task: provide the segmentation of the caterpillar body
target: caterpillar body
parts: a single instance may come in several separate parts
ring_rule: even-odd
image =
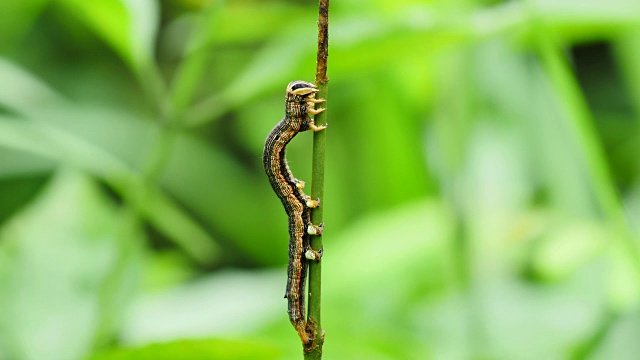
[[[318,226],[311,223],[310,216],[310,209],[320,206],[319,199],[315,200],[303,192],[304,182],[294,177],[286,161],[285,152],[287,144],[300,132],[309,130],[320,131],[325,129],[326,125],[316,126],[310,115],[316,115],[326,109],[314,109],[315,104],[325,101],[314,97],[318,89],[313,84],[298,80],[288,84],[286,91],[286,106],[284,118],[275,126],[266,139],[263,155],[263,165],[272,188],[284,206],[288,219],[289,243],[289,257],[285,297],[288,301],[288,312],[289,318],[304,344],[309,344],[312,339],[306,330],[305,311],[305,287],[308,264],[309,260],[319,261],[322,254],[310,248],[309,239],[310,235],[321,235],[323,228],[322,224]]]

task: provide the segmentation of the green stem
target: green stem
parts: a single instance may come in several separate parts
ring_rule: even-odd
[[[324,339],[324,332],[321,326],[321,261],[317,262],[310,262],[309,269],[307,328],[312,332],[313,342],[304,348],[304,359],[321,359]],[[317,98],[327,99],[328,91],[327,65],[328,49],[328,22],[329,0],[319,0],[318,41],[318,47],[315,82],[319,90]],[[313,143],[312,174],[312,183],[311,194],[312,198],[319,198],[324,201],[325,144],[326,140],[326,130],[314,133]],[[313,224],[323,224],[323,212],[324,204],[311,211],[311,220]],[[323,249],[322,236],[312,236],[310,242],[312,249],[319,250]],[[327,109],[314,117],[315,125],[327,125]],[[326,109],[327,102],[319,104]]]

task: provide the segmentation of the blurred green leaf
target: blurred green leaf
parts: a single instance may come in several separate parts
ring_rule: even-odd
[[[13,178],[17,176],[23,176],[27,174],[40,174],[44,172],[51,172],[55,167],[55,162],[49,160],[39,156],[11,149],[0,147],[0,162],[2,166],[0,169],[0,178]]]
[[[537,274],[544,279],[555,281],[563,279],[573,274],[588,261],[600,254],[606,248],[608,235],[606,231],[596,224],[589,222],[572,222],[555,229],[543,239],[535,248],[532,262]]]
[[[176,72],[175,78],[173,81],[171,94],[173,110],[177,120],[181,120],[184,111],[188,108],[192,101],[207,65],[209,59],[207,50],[210,50],[211,42],[211,38],[217,33],[219,20],[222,18],[224,4],[227,2],[221,0],[210,4],[207,10],[198,15],[183,54],[184,57]]]
[[[577,144],[581,160],[596,202],[605,219],[612,227],[612,251],[614,255],[613,272],[611,291],[611,305],[614,311],[627,310],[638,306],[640,298],[640,287],[636,285],[640,280],[640,251],[635,241],[634,234],[628,221],[601,143],[593,123],[593,117],[578,83],[561,51],[552,33],[548,30],[543,21],[534,22],[536,46],[558,98],[563,100],[564,109],[568,115],[565,120]]]
[[[37,195],[39,191],[46,182],[47,177],[41,176],[26,176],[22,173],[21,176],[14,176],[10,178],[0,178],[0,202],[0,225],[9,218],[18,210],[23,207],[33,199]]]
[[[548,187],[553,205],[561,211],[584,217],[593,217],[598,212],[583,176],[583,163],[575,160],[579,155],[579,149],[573,134],[563,125],[567,120],[567,114],[563,109],[559,99],[555,97],[549,81],[543,73],[541,67],[535,66],[532,72],[531,83],[535,96],[531,96],[531,106],[534,110],[534,118],[541,119],[535,123],[530,123],[525,131],[531,132],[536,140],[533,144],[535,153],[535,164],[539,169],[540,180],[544,182]],[[557,176],[561,171],[564,176]]]
[[[381,76],[376,79],[362,78],[350,86],[341,86],[338,91],[345,94],[345,102],[350,103],[370,103],[365,107],[345,108],[339,104],[334,108],[328,108],[331,131],[335,131],[335,140],[328,138],[329,146],[336,146],[339,150],[335,152],[335,157],[329,149],[328,160],[337,162],[340,167],[337,176],[341,178],[364,179],[368,180],[354,187],[348,187],[349,196],[359,199],[352,207],[360,210],[385,208],[423,197],[428,194],[430,182],[424,164],[422,139],[411,135],[417,131],[416,116],[412,108],[406,106],[404,99],[406,93],[402,83],[390,77]],[[343,152],[351,152],[362,161],[354,163],[340,156]],[[389,88],[389,93],[384,96],[378,96],[378,87]],[[363,119],[371,119],[365,133],[361,132]],[[331,120],[333,110],[336,114],[336,120]],[[395,120],[391,121],[375,121],[383,118]],[[374,197],[370,197],[365,194],[378,194]],[[330,91],[329,102],[332,95]]]
[[[275,237],[279,244],[285,244],[289,240],[286,228],[287,219],[279,201],[270,190],[268,182],[262,172],[252,172],[242,167],[238,160],[225,153],[224,149],[207,143],[193,136],[184,135],[178,138],[172,155],[161,182],[168,191],[218,233],[222,234],[242,251],[242,255],[265,264],[283,264],[286,260],[286,249],[273,246]],[[262,205],[269,207],[272,211],[265,212]],[[259,154],[254,154],[255,158],[259,160]]]
[[[594,34],[599,30],[598,25],[618,26],[636,23],[640,16],[640,6],[636,1],[630,0],[612,0],[603,2],[599,0],[567,0],[560,2],[552,0],[534,0],[529,2],[535,10],[541,12],[548,21],[553,24],[562,24],[563,26],[581,24],[585,27],[584,32]]]
[[[18,43],[25,34],[37,19],[38,16],[48,4],[51,0],[31,0],[27,1],[21,0],[3,0],[0,4],[0,52]]]
[[[640,4],[635,0],[436,1],[428,4],[417,0],[353,0],[332,6],[329,67],[330,87],[326,181],[323,327],[327,330],[325,357],[356,359],[473,359],[638,358],[633,341],[639,296],[640,256],[635,258],[638,205],[637,59]],[[76,336],[87,323],[82,305],[55,330],[23,326],[54,313],[38,310],[0,318],[0,359],[51,358],[38,349],[53,348],[84,355],[96,348],[107,350],[96,358],[231,357],[223,351],[247,350],[248,358],[263,358],[259,344],[214,340],[175,342],[185,337],[249,337],[277,347],[287,359],[300,359],[300,340],[288,321],[283,293],[286,280],[287,220],[261,169],[260,156],[265,135],[282,116],[282,91],[288,80],[312,78],[315,58],[316,4],[287,1],[119,0],[82,1],[5,0],[0,8],[0,121],[0,217],[7,229],[24,218],[29,232],[38,232],[41,247],[0,237],[0,315],[12,311],[7,302],[56,306],[71,297],[52,293],[61,272],[74,280],[68,293],[80,292],[100,316],[75,344],[45,334]],[[79,230],[64,238],[41,229],[66,225],[64,216],[53,225],[29,215],[51,188],[42,185],[52,174],[68,168],[65,177],[56,174],[51,184],[72,184],[46,205],[53,219],[68,213],[64,205],[98,201],[84,200],[86,181],[105,211],[88,210],[70,218],[87,227],[106,218],[119,229],[112,239],[139,238],[141,220],[150,225],[149,256],[142,285],[137,284],[139,243],[113,245],[122,249],[96,287],[83,283],[107,252],[87,249]],[[311,134],[305,133],[289,145],[287,158],[297,178],[308,179]],[[28,277],[6,279],[27,259],[32,269]],[[124,315],[122,310],[135,286],[143,291]],[[38,262],[13,248],[37,248]],[[52,261],[62,253],[80,261]],[[106,196],[124,201],[119,212]],[[534,270],[537,277],[522,277],[522,268]],[[254,267],[277,264],[276,272]],[[248,269],[220,271],[219,266]],[[619,62],[611,60],[611,45]]]
[[[636,113],[635,119],[636,123],[640,123],[640,69],[637,65],[640,61],[640,25],[630,27],[629,31],[620,36],[620,38],[615,41],[614,46],[615,54],[620,65],[622,73],[624,74],[623,79],[630,92],[633,103]]]
[[[229,340],[210,339],[206,340],[186,340],[159,344],[155,344],[137,348],[123,348],[100,354],[91,358],[91,360],[173,360],[177,359],[186,360],[198,360],[209,359],[232,360],[279,359],[279,353],[275,349],[266,345],[254,342],[237,340]]]
[[[244,103],[277,84],[286,85],[301,64],[301,60],[315,49],[314,44],[309,42],[308,38],[313,38],[312,33],[313,28],[307,27],[299,28],[300,23],[296,22],[288,25],[279,36],[275,37],[258,52],[245,70],[236,77],[234,81],[219,93],[210,96],[194,106],[186,115],[186,123],[190,126],[198,126],[215,119],[230,109]],[[308,72],[309,76],[313,76],[314,72],[309,67]]]
[[[116,321],[111,318],[121,318],[122,306],[112,306],[116,299],[129,297],[132,289],[125,280],[136,278],[135,267],[130,266],[139,260],[141,239],[135,228],[129,228],[123,232],[120,226],[123,216],[88,177],[72,170],[59,172],[35,201],[5,224],[0,231],[0,292],[0,332],[11,358],[22,359],[78,359],[89,353],[100,335],[114,333]],[[102,328],[103,321],[112,324],[107,328]]]
[[[348,358],[363,359],[368,357],[356,355],[365,348],[370,359],[381,355],[368,347],[383,340],[392,349],[391,354],[404,354],[404,345],[412,343],[411,322],[405,315],[405,309],[411,309],[415,304],[440,292],[454,270],[450,261],[452,228],[451,216],[446,206],[435,201],[426,200],[373,216],[359,222],[343,233],[333,233],[331,242],[325,245],[324,306],[332,310],[324,313],[323,326],[332,334],[333,344],[327,343],[327,350]],[[282,297],[286,280],[286,271],[282,269],[276,272],[262,273],[225,272],[160,293],[148,294],[138,299],[127,321],[124,340],[133,343],[161,341],[174,338],[233,333],[248,334],[264,328],[261,333],[275,343],[285,343],[290,352],[298,351],[300,343],[287,318],[286,302]],[[277,327],[263,328],[274,321]],[[412,282],[399,280],[414,279],[416,273],[420,276]],[[387,333],[389,328],[396,329],[393,334]],[[377,314],[374,321],[370,313]],[[230,303],[224,299],[236,299]]]
[[[637,280],[640,276],[638,269],[638,265],[629,254],[624,252],[622,248],[613,246],[611,250],[611,270],[609,279],[607,281],[612,310],[616,313],[624,314],[637,309],[640,304],[640,285]]]
[[[216,254],[216,245],[207,232],[188,216],[184,212],[181,208],[158,190],[143,183],[139,174],[109,152],[84,138],[61,127],[57,115],[67,120],[91,117],[91,112],[86,113],[79,109],[74,110],[68,109],[57,113],[47,112],[48,122],[23,121],[7,117],[0,116],[0,146],[35,154],[60,163],[79,167],[104,180],[135,206],[139,207],[143,215],[160,230],[182,247],[194,258],[205,263],[210,263]]]
[[[315,20],[314,4],[308,3],[271,2],[253,1],[249,2],[225,1],[224,15],[218,28],[209,28],[208,32],[203,33],[203,40],[217,44],[228,44],[249,43],[270,38],[275,34],[288,27],[293,18],[304,24]],[[223,1],[214,1],[214,5]],[[304,17],[307,21],[300,21]]]
[[[158,342],[181,338],[198,338],[206,336],[228,336],[228,334],[240,334],[245,336],[275,319],[281,318],[287,322],[286,303],[283,297],[286,280],[286,273],[283,269],[276,272],[225,271],[162,291],[157,291],[143,294],[136,299],[127,315],[121,335],[122,341],[126,344],[141,344]]]
[[[632,340],[640,331],[639,313],[635,311],[618,318],[617,318],[610,330],[605,336],[603,344],[596,349],[591,358],[595,360],[606,360],[610,359],[623,360],[634,360],[640,352],[640,344]]]
[[[174,250],[168,250],[149,253],[146,259],[146,266],[144,270],[142,282],[140,287],[142,291],[156,292],[174,287],[185,282],[193,277],[196,273],[187,257],[181,252]]]
[[[46,107],[61,103],[63,98],[38,78],[16,64],[4,58],[0,57],[0,78],[4,80],[0,84],[0,105],[22,114],[27,114],[35,109],[35,107]]]
[[[134,70],[139,71],[143,70],[152,64],[154,56],[155,41],[159,18],[158,2],[151,0],[97,0],[89,2],[81,0],[57,0],[69,10],[71,15],[83,22],[115,50]]]

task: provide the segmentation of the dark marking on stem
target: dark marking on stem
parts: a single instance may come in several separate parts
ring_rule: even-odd
[[[323,330],[321,336],[314,336],[318,331],[318,325],[314,318],[309,317],[307,321],[306,330],[309,335],[313,340],[304,346],[304,353],[306,354],[314,351],[318,351],[321,356],[322,352],[322,346],[324,342],[325,334]]]
[[[318,46],[317,57],[316,80],[316,84],[326,84],[328,81],[327,75],[328,41],[329,37],[328,33],[329,17],[328,19],[329,4],[329,0],[319,0],[319,7],[318,30]]]

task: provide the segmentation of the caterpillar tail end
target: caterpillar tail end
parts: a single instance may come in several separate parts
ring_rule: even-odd
[[[311,339],[306,330],[306,325],[304,321],[300,320],[294,324],[294,326],[300,337],[302,342],[304,345],[308,345],[311,341]]]

